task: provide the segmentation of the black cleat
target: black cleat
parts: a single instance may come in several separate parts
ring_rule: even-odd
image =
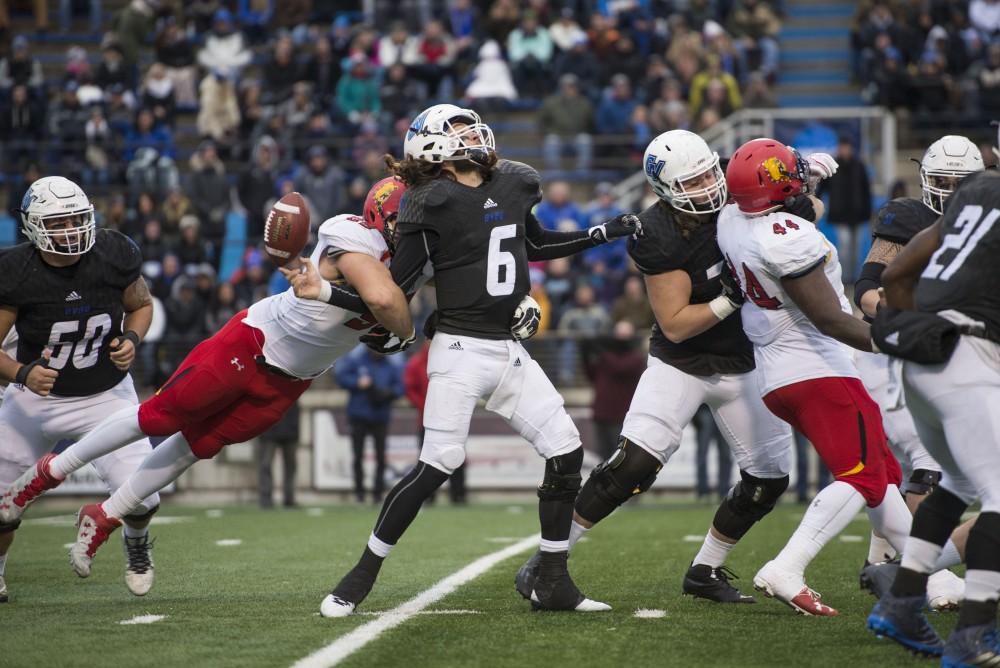
[[[324,600],[321,605],[321,614],[325,617],[345,617],[351,615],[356,608],[367,596],[372,591],[377,575],[356,565],[352,570],[347,573],[333,590]]]
[[[530,600],[538,575],[538,569],[541,558],[541,551],[536,551],[520,568],[517,573],[515,579],[515,586],[518,592],[526,599]]]
[[[756,599],[750,595],[744,594],[730,583],[730,579],[738,579],[737,575],[731,570],[724,566],[714,568],[707,565],[700,565],[691,564],[684,578],[682,588],[684,594],[721,603],[756,603]]]
[[[595,612],[611,610],[609,605],[586,598],[578,589],[569,574],[567,566],[568,553],[539,553],[536,579],[529,598],[535,610]]]
[[[948,668],[964,668],[987,667],[994,668],[1000,665],[1000,642],[994,623],[972,626],[954,630],[944,646],[941,666]]]
[[[866,560],[865,565],[859,575],[860,588],[869,592],[878,599],[882,599],[890,590],[900,567],[900,560],[896,559],[891,561],[872,564]]]
[[[897,597],[887,592],[873,608],[867,619],[867,627],[878,637],[888,637],[915,654],[927,656],[941,656],[943,644],[939,636],[927,619],[923,611],[925,596]]]

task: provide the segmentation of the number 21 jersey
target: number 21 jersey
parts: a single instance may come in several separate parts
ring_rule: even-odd
[[[744,329],[754,348],[762,395],[780,387],[809,379],[829,377],[858,377],[851,349],[819,331],[783,289],[781,279],[796,278],[822,268],[839,299],[842,311],[853,313],[843,290],[840,266],[836,250],[811,222],[787,213],[779,212],[753,217],[745,216],[735,204],[729,204],[720,213],[717,226],[719,247],[739,282],[746,299],[741,311]]]

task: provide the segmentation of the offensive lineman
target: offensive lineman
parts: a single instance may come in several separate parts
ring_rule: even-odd
[[[118,411],[99,424],[91,433],[57,456],[43,458],[4,494],[5,508],[0,508],[0,522],[13,522],[40,493],[55,486],[87,462],[145,435],[168,436],[106,502],[82,507],[79,514],[77,541],[69,552],[73,568],[80,577],[88,577],[96,550],[134,509],[141,498],[173,481],[198,460],[214,457],[224,446],[253,438],[272,426],[310,385],[311,381],[357,344],[358,334],[371,329],[373,321],[316,301],[297,298],[291,289],[260,301],[234,316],[219,332],[194,348],[159,391],[140,405]],[[326,279],[342,279],[356,285],[371,313],[403,341],[415,339],[407,301],[388,273],[395,216],[405,187],[391,177],[375,184],[366,199],[365,216],[340,215],[321,224],[311,262]]]
[[[941,656],[943,667],[1000,666],[1000,645],[996,633],[997,601],[1000,596],[1000,488],[996,482],[1000,464],[1000,302],[996,289],[1000,276],[996,259],[1000,253],[1000,174],[987,170],[967,177],[952,196],[944,216],[917,236],[896,257],[883,274],[887,305],[902,312],[884,309],[875,320],[880,342],[900,346],[896,353],[903,358],[903,387],[921,440],[943,469],[939,483],[918,508],[902,556],[902,563],[891,588],[872,609],[867,626],[878,635],[887,635],[912,651]],[[969,535],[966,553],[965,595],[954,631],[944,645],[922,612],[928,579],[948,537],[969,505],[978,498],[983,508]],[[949,332],[950,345],[934,344],[945,340],[941,328]],[[922,358],[912,354],[918,348],[927,356]]]
[[[513,315],[529,291],[528,262],[567,256],[616,238],[642,232],[634,216],[622,216],[582,232],[557,233],[544,230],[530,211],[541,198],[539,173],[525,164],[497,159],[493,132],[474,111],[446,104],[431,107],[415,117],[405,138],[403,162],[391,162],[391,169],[410,187],[399,214],[400,238],[391,273],[405,291],[429,260],[434,270],[439,317],[428,361],[429,386],[424,413],[425,438],[418,465],[389,492],[358,564],[346,574],[320,605],[323,616],[339,617],[351,614],[370,592],[383,562],[430,495],[462,464],[472,415],[479,397],[489,398],[485,407],[503,418],[546,459],[544,478],[538,489],[542,555],[537,582],[530,597],[534,606],[552,610],[599,611],[610,607],[586,598],[576,587],[567,569],[568,540],[574,500],[580,486],[583,455],[580,437],[556,389],[512,333]],[[358,308],[346,290],[302,278],[311,295],[349,308]]]
[[[62,439],[78,439],[95,427],[106,413],[132,409],[139,403],[128,369],[152,319],[152,299],[140,273],[141,253],[132,241],[116,231],[96,229],[92,204],[79,186],[66,178],[55,176],[38,179],[29,188],[19,209],[28,242],[5,251],[0,258],[0,339],[17,334],[16,353],[0,352],[0,381],[8,383],[0,410],[0,488],[4,489],[26,471],[34,471],[36,459],[51,460],[50,450]],[[154,574],[148,525],[159,504],[158,488],[142,496],[123,518],[123,543],[126,556],[125,582],[131,593],[141,597],[152,588]],[[94,460],[94,467],[111,492],[119,488],[152,450],[148,439],[138,433],[117,452]],[[8,511],[20,498],[6,495],[0,498],[0,603],[8,599],[3,573],[7,554],[21,519]]]

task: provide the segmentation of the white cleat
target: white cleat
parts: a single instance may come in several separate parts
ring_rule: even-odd
[[[585,598],[574,607],[572,611],[581,612],[600,612],[613,610],[611,606],[605,603],[593,600],[588,598]],[[534,604],[541,607],[541,603],[535,591],[533,590],[529,600]]]
[[[154,568],[152,556],[153,541],[149,540],[149,536],[146,534],[139,537],[131,538],[123,536],[123,547],[126,558],[125,583],[130,592],[136,596],[145,596],[153,586],[154,578]]]
[[[0,603],[4,603],[8,602],[8,593],[6,584],[4,576],[0,574]]]
[[[802,575],[782,570],[771,560],[762,567],[754,577],[754,587],[768,597],[776,599],[784,603],[800,614],[810,616],[835,616],[839,614],[837,610],[821,602],[819,594],[807,586]]]
[[[321,616],[328,618],[342,618],[352,615],[356,607],[355,604],[344,600],[329,593],[321,603],[320,612]]]
[[[953,611],[958,609],[964,596],[965,589],[964,580],[948,570],[943,570],[931,574],[927,583],[927,596],[928,606],[935,611]]]
[[[21,517],[25,509],[45,491],[59,485],[61,481],[53,477],[49,471],[49,465],[56,455],[49,452],[19,476],[9,488],[0,495],[0,524],[12,524]]]

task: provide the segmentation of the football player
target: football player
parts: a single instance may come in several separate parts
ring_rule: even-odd
[[[539,175],[531,166],[497,158],[493,133],[474,111],[443,103],[425,110],[413,120],[405,139],[403,161],[390,161],[392,170],[410,187],[399,214],[400,239],[391,272],[405,291],[429,260],[434,272],[439,315],[428,361],[429,384],[424,414],[425,437],[418,465],[389,492],[360,561],[320,604],[323,616],[341,617],[351,614],[371,590],[382,564],[427,499],[465,459],[465,447],[473,412],[479,398],[487,398],[486,408],[502,417],[545,458],[545,474],[538,491],[541,534],[539,576],[530,597],[534,606],[552,610],[597,611],[611,608],[586,598],[571,580],[566,563],[573,503],[580,486],[583,455],[579,433],[565,409],[562,397],[512,332],[512,316],[529,291],[528,262],[564,257],[640,230],[635,216],[622,216],[580,232],[546,232],[530,211],[541,198]],[[345,290],[325,282],[309,283],[309,294],[352,308],[360,307]]]
[[[633,496],[648,489],[681,442],[682,432],[702,403],[707,403],[739,466],[741,478],[721,504],[701,548],[686,573],[682,584],[683,593],[719,602],[752,603],[756,601],[729,583],[732,573],[723,566],[729,552],[755,523],[771,511],[788,484],[792,429],[767,409],[757,391],[752,345],[743,332],[738,311],[743,298],[726,271],[716,240],[716,219],[728,196],[719,158],[699,135],[683,130],[671,130],[655,138],[644,152],[645,175],[659,200],[639,215],[645,236],[630,243],[629,253],[644,277],[656,321],[652,331],[649,362],[637,388],[624,423],[617,451],[605,462],[594,469],[576,499],[570,546],[585,532]],[[523,593],[531,589],[537,554],[518,572],[517,587]],[[826,176],[832,175],[837,163],[824,154],[813,157],[813,169]],[[800,207],[814,206],[801,195]]]
[[[844,293],[836,250],[812,223],[782,209],[786,199],[801,192],[809,179],[793,151],[773,139],[757,139],[743,145],[734,153],[727,168],[726,181],[733,201],[718,215],[718,243],[745,296],[742,312],[743,327],[754,346],[760,393],[769,410],[807,436],[836,480],[818,493],[786,547],[756,574],[753,584],[766,595],[778,598],[800,613],[828,616],[838,613],[820,601],[820,596],[805,584],[804,570],[825,543],[842,530],[866,504],[872,524],[898,550],[910,527],[911,515],[896,488],[901,472],[886,443],[879,409],[861,384],[849,346],[870,353],[873,349],[869,325],[854,317]]]
[[[38,179],[28,188],[19,211],[28,241],[0,255],[0,338],[17,346],[0,352],[0,380],[8,384],[0,410],[0,489],[5,489],[24,474],[35,475],[37,460],[50,461],[54,455],[48,453],[62,439],[79,439],[111,412],[133,409],[139,402],[128,370],[152,319],[152,298],[139,270],[143,259],[135,243],[116,231],[96,229],[92,204],[79,186],[66,178],[55,176]],[[126,559],[125,582],[131,593],[140,596],[149,592],[155,578],[147,524],[160,503],[157,490],[150,490],[121,518],[126,526],[122,536]],[[150,443],[141,433],[126,441],[120,451],[94,460],[94,467],[111,492],[117,490],[151,451]],[[9,509],[24,499],[15,494],[0,496],[0,603],[8,598],[3,576],[6,557],[21,519]]]
[[[198,460],[214,457],[224,446],[253,438],[272,426],[309,386],[312,379],[324,373],[337,359],[357,345],[358,335],[372,329],[376,318],[406,343],[415,339],[406,298],[391,279],[386,264],[390,258],[395,215],[405,186],[397,180],[387,179],[374,185],[366,200],[364,217],[342,214],[321,224],[311,262],[325,278],[355,284],[371,313],[362,317],[316,301],[296,298],[293,289],[265,299],[237,314],[212,337],[196,346],[154,396],[139,405],[116,411],[78,442],[55,457],[48,456],[19,478],[3,496],[5,507],[0,508],[0,522],[16,522],[27,505],[86,463],[144,436],[168,436],[106,502],[83,506],[79,513],[77,539],[70,551],[71,564],[79,577],[88,577],[96,550],[146,496],[170,483]]]
[[[988,170],[967,177],[950,199],[945,214],[903,248],[882,274],[887,305],[876,318],[875,327],[881,343],[904,359],[902,373],[906,399],[923,444],[942,467],[942,476],[936,487],[918,507],[895,581],[868,617],[868,627],[878,635],[887,635],[914,652],[942,656],[942,666],[1000,666],[1000,645],[996,633],[997,600],[1000,595],[1000,491],[996,477],[1000,467],[1000,302],[995,287],[1000,279],[997,257],[1000,252],[1000,175]],[[966,551],[965,595],[957,624],[946,644],[942,642],[922,612],[928,581],[948,537],[970,504],[979,498],[982,509],[969,535]]]

